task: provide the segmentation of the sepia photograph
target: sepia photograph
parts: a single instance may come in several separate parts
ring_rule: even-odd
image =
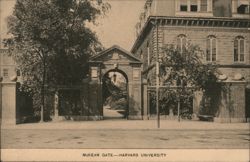
[[[108,161],[112,162],[125,161],[171,161],[185,162],[189,161],[204,162],[216,161],[225,162],[249,162],[250,156],[250,0],[0,0],[0,146],[1,150],[0,157],[1,162],[32,161]]]

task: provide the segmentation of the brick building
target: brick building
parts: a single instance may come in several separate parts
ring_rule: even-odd
[[[213,115],[215,121],[226,122],[244,122],[249,116],[250,107],[249,103],[250,97],[249,90],[250,92],[250,29],[249,0],[145,0],[144,12],[140,16],[140,21],[136,26],[136,30],[137,38],[132,48],[131,52],[133,53],[143,61],[144,79],[148,79],[148,68],[155,63],[156,47],[159,46],[159,57],[161,54],[161,46],[168,44],[177,44],[181,46],[188,42],[192,44],[197,45],[203,49],[206,55],[202,60],[204,63],[213,62],[219,65],[219,70],[221,74],[220,79],[230,87],[230,103],[232,103],[233,110],[231,114],[228,110],[229,103],[224,94],[214,109],[216,110]],[[199,115],[199,108],[202,96],[198,91],[193,100],[193,112]]]

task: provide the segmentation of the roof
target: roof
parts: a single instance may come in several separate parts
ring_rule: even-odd
[[[121,53],[127,58],[133,62],[143,63],[141,61],[141,60],[136,57],[131,53],[117,45],[113,45],[113,46],[103,51],[96,55],[91,57],[89,62],[101,61],[99,59],[104,57],[109,54],[113,51],[119,51]]]

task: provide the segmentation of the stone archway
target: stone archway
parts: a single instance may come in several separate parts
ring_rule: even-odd
[[[118,69],[112,69],[102,75],[102,95],[103,111],[103,115],[104,119],[118,119],[127,118],[128,114],[129,97],[128,88],[129,81],[127,75],[122,71]]]
[[[104,118],[103,117],[103,98],[102,79],[105,74],[110,71],[114,70],[122,72],[127,77],[128,83],[128,104],[127,119],[142,119],[142,78],[141,80],[142,63],[139,59],[135,57],[129,52],[123,49],[118,46],[112,46],[112,47],[91,58],[89,62],[90,76],[89,88],[88,101],[89,101],[88,108],[91,116],[95,116],[100,119]]]

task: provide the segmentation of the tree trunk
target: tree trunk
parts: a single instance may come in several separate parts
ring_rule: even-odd
[[[180,99],[178,99],[178,122],[180,122]]]
[[[40,122],[44,122],[44,116],[45,102],[45,84],[46,72],[45,61],[45,57],[43,60],[43,72],[42,83],[41,92],[42,90],[41,95],[42,93],[41,100],[42,101],[41,104],[42,102],[41,109],[41,118]]]

